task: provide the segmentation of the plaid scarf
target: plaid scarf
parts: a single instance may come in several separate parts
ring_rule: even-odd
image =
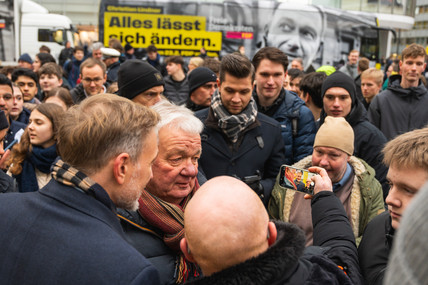
[[[52,178],[58,182],[71,187],[78,188],[87,194],[93,197],[101,202],[114,212],[117,210],[106,191],[98,184],[90,178],[85,174],[77,169],[69,165],[60,159],[59,159],[51,166],[51,172]]]
[[[138,211],[145,220],[151,225],[161,230],[163,234],[163,239],[166,245],[177,253],[179,253],[180,258],[179,271],[176,283],[184,283],[188,278],[189,272],[197,276],[199,275],[199,268],[190,262],[186,260],[180,250],[179,244],[184,235],[184,210],[192,197],[199,187],[198,181],[196,179],[194,188],[192,191],[179,205],[166,202],[144,190],[139,200],[139,207]]]
[[[256,121],[257,111],[257,107],[253,97],[251,97],[250,101],[246,108],[238,115],[231,115],[222,103],[220,94],[217,90],[213,95],[211,105],[215,117],[218,121],[218,126],[233,143],[237,142],[240,134],[249,126]]]

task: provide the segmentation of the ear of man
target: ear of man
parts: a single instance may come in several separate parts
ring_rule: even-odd
[[[186,259],[190,261],[191,262],[196,263],[190,250],[188,246],[186,238],[182,238],[180,242],[180,248]]]
[[[269,222],[268,225],[268,245],[270,246],[274,244],[277,238],[277,230],[275,224],[273,222]]]
[[[113,167],[113,172],[114,178],[117,183],[121,185],[125,182],[125,179],[128,174],[131,161],[130,157],[128,153],[122,153],[120,154],[114,158]]]

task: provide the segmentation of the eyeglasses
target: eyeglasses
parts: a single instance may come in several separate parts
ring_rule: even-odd
[[[99,83],[104,80],[102,79],[104,78],[97,78],[99,77],[95,78],[91,79],[93,78],[83,78],[82,80],[89,84],[93,82],[95,83]]]

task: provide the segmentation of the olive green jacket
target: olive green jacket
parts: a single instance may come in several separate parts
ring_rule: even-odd
[[[351,156],[349,163],[352,166],[356,176],[354,180],[353,187],[351,194],[351,213],[354,236],[358,245],[366,226],[370,220],[385,210],[381,185],[376,179],[374,169],[365,162],[357,157]],[[289,190],[279,185],[279,176],[278,174],[271,196],[268,206],[268,211],[271,218],[288,222],[291,208],[294,198],[295,191]],[[312,156],[308,156],[293,165],[293,167],[306,169],[312,165]]]

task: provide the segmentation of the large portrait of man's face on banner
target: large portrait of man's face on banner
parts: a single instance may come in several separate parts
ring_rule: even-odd
[[[324,15],[320,10],[313,6],[292,6],[288,3],[282,3],[277,8],[273,14],[272,21],[266,26],[265,36],[266,46],[277,47],[287,54],[290,62],[295,58],[299,57],[303,59],[304,69],[307,69],[320,51],[320,47],[322,42],[324,27]]]

